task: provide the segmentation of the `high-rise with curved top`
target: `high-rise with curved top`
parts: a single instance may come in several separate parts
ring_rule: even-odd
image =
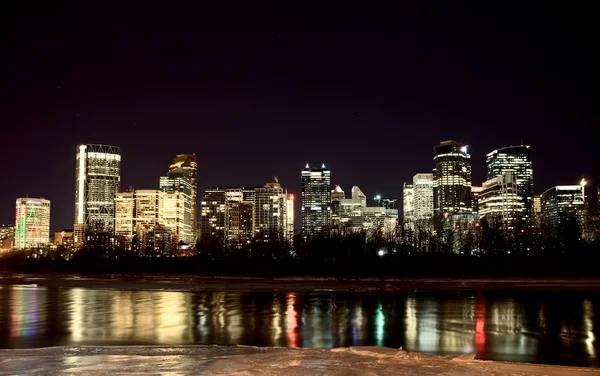
[[[82,144],[77,147],[76,164],[75,225],[84,225],[93,232],[114,232],[115,198],[120,186],[120,172],[121,156],[119,147],[96,144]]]

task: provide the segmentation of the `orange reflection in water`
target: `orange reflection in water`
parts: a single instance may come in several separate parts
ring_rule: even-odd
[[[296,302],[296,295],[293,293],[289,293],[287,296],[286,319],[287,336],[288,340],[288,346],[292,348],[298,347],[297,342],[297,336],[296,332],[297,326],[297,314],[294,309],[294,305]]]

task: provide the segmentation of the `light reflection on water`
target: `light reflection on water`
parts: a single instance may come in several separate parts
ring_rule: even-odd
[[[486,359],[562,364],[598,367],[598,311],[600,307],[600,295],[592,293],[532,292],[525,293],[493,292],[451,292],[386,295],[279,293],[128,291],[84,289],[52,289],[15,286],[0,289],[0,348],[17,348],[65,345],[171,345],[202,344],[274,346],[327,348],[357,345],[386,346],[427,353],[454,355],[476,352],[479,358]]]

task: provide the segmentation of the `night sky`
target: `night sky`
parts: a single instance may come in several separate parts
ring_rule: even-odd
[[[0,56],[0,105],[2,180],[0,187],[0,223],[14,223],[14,200],[20,196],[45,197],[52,201],[52,231],[73,226],[76,146],[81,143],[113,144],[122,148],[122,188],[155,189],[176,153],[197,153],[199,197],[206,186],[260,186],[276,177],[293,193],[300,193],[300,172],[306,162],[331,167],[333,184],[341,184],[348,195],[352,185],[358,185],[370,198],[377,194],[401,196],[403,182],[432,169],[432,148],[442,140],[453,139],[471,144],[474,184],[480,185],[485,177],[484,155],[498,147],[527,143],[532,145],[535,190],[537,194],[556,184],[575,184],[584,176],[595,183],[600,176],[598,161],[600,62],[598,52],[600,28],[593,2],[563,2],[561,8],[547,2],[476,2],[417,2],[411,5],[350,7],[349,2],[279,2],[279,9],[268,3],[246,1],[235,3],[216,1],[222,8],[208,7],[201,1],[179,6],[149,6],[156,2],[43,2],[2,2],[2,52]]]

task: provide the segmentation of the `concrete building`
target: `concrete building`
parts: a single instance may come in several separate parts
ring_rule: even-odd
[[[15,232],[14,241],[14,247],[17,249],[27,249],[41,247],[47,247],[50,243],[50,201],[42,198],[30,198],[17,198],[16,203]]]
[[[120,185],[120,167],[121,161],[120,148],[113,146],[88,144],[78,145],[76,159],[75,225],[85,225],[89,231],[114,233],[114,201]]]
[[[434,147],[433,165],[434,210],[438,212],[449,214],[453,214],[465,212],[471,212],[472,207],[471,200],[471,187],[472,183],[471,172],[471,158],[468,146],[454,141],[442,141],[439,146]]]
[[[321,168],[312,168],[307,164],[301,175],[302,189],[302,204],[301,208],[302,228],[302,233],[305,238],[309,238],[314,237],[322,233],[328,234],[331,226],[331,172],[323,164]]]
[[[74,251],[74,229],[63,229],[63,230],[55,232],[54,237],[54,245],[58,247],[60,246],[64,247],[68,251]]]
[[[405,229],[414,229],[414,188],[413,184],[407,184],[405,181],[403,188],[403,223]]]
[[[433,216],[434,211],[433,178],[433,174],[429,173],[421,173],[414,175],[412,187],[413,191],[413,200],[412,204],[413,210],[412,215],[414,221],[420,221],[430,220]]]

